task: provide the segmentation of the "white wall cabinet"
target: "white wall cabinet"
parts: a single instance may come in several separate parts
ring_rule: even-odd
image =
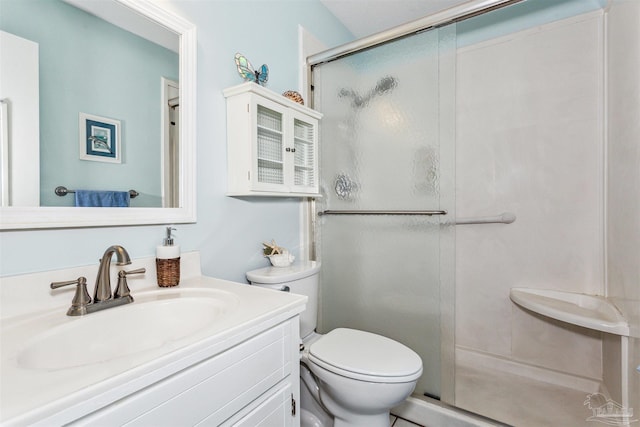
[[[286,98],[252,82],[248,82],[228,89],[223,92],[227,103],[227,124],[228,196],[287,196],[314,197],[319,195],[318,178],[318,124],[322,114]]]

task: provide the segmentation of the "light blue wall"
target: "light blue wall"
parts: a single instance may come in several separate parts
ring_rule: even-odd
[[[39,43],[40,80],[41,184],[41,206],[73,206],[74,197],[60,197],[54,194],[54,187],[63,185],[71,189],[120,190],[136,189],[141,195],[131,202],[133,207],[161,206],[161,124],[161,76],[178,81],[178,54],[168,50],[84,12],[59,0],[3,0],[0,29]],[[122,163],[118,164],[79,160],[78,128],[79,112],[120,120],[122,137]]]
[[[299,201],[292,199],[252,200],[226,197],[226,114],[222,89],[242,82],[236,72],[233,58],[236,52],[242,52],[257,66],[267,62],[270,69],[269,88],[277,92],[297,88],[298,80],[297,32],[299,23],[330,47],[353,40],[351,34],[316,0],[277,1],[273,0],[252,1],[232,0],[209,1],[169,0],[162,3],[196,25],[198,30],[197,174],[198,220],[197,224],[177,225],[176,240],[184,250],[201,250],[204,274],[227,279],[245,281],[244,271],[269,264],[261,254],[261,242],[274,239],[281,245],[290,248],[296,256],[299,252]],[[152,256],[163,235],[163,226],[118,227],[31,231],[5,231],[0,234],[0,272],[2,276],[82,265],[97,265],[98,259],[109,244],[122,244],[134,258]],[[43,293],[49,284],[43,283]]]

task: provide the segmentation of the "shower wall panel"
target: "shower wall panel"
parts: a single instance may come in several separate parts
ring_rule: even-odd
[[[607,226],[607,292],[630,322],[632,337],[630,341],[628,369],[629,375],[629,402],[626,406],[633,408],[636,414],[640,413],[640,372],[635,369],[640,366],[640,157],[640,84],[638,78],[640,74],[640,1],[614,0],[606,15],[607,23],[607,73],[608,111]],[[612,360],[605,360],[605,367],[617,364],[615,348],[620,342],[605,341],[605,356],[613,352]],[[613,391],[616,374],[605,368],[605,380],[609,389]],[[613,395],[614,399],[623,404],[621,396]]]
[[[458,226],[456,233],[456,349],[584,377],[601,379],[601,342],[600,335],[578,327],[572,328],[522,310],[509,300],[511,287],[530,287],[599,294],[604,293],[603,236],[603,77],[602,12],[594,12],[462,48],[458,51],[457,76],[456,207],[460,217],[493,215],[506,211],[514,212],[518,220],[509,225]]]

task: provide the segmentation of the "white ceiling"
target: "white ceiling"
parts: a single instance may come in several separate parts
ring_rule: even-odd
[[[436,12],[471,1],[469,0],[320,0],[358,39],[423,17]]]

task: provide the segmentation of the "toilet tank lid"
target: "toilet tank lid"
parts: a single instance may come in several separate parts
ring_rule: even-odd
[[[318,273],[320,266],[320,262],[316,261],[306,261],[302,262],[297,262],[285,267],[267,267],[254,270],[247,272],[246,276],[249,281],[254,283],[271,284],[275,284],[302,279]]]

